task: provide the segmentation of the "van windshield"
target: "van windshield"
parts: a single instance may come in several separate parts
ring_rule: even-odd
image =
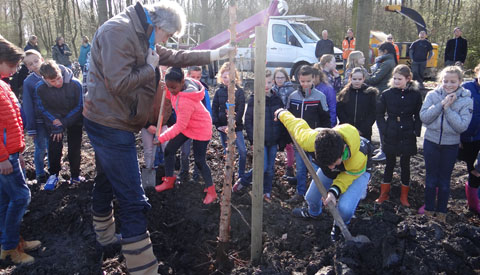
[[[297,24],[292,24],[291,25],[295,30],[302,40],[306,43],[316,43],[319,39],[319,38],[307,25],[303,24]]]

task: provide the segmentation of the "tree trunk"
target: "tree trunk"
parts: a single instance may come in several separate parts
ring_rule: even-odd
[[[22,23],[23,17],[23,12],[21,2],[21,0],[17,0],[18,10],[18,16],[17,20],[18,34],[19,39],[18,44],[22,49],[23,47],[23,27]]]
[[[372,0],[363,0],[359,2],[358,7],[357,24],[356,41],[356,45],[355,49],[363,52],[364,56],[367,57],[369,56],[369,45],[370,33],[372,22]],[[366,62],[365,66],[369,66],[368,65],[369,58],[366,58],[365,62]]]
[[[209,25],[209,11],[208,0],[201,0],[201,17],[200,22],[206,26],[202,28],[200,37],[200,41],[197,42],[200,43],[206,40],[212,35],[209,34],[211,34],[208,27]]]
[[[229,56],[230,67],[229,72],[229,76],[230,82],[228,88],[228,112],[227,116],[228,122],[228,132],[226,165],[225,178],[222,193],[220,199],[220,217],[219,236],[217,250],[217,265],[220,270],[227,270],[232,265],[229,260],[227,254],[230,238],[231,199],[232,184],[234,175],[235,147],[236,136],[235,129],[235,85],[236,81],[235,54],[232,50]],[[231,0],[229,12],[230,16],[230,41],[233,45],[236,40],[236,0]]]
[[[107,4],[107,0],[98,0],[98,27],[99,27],[108,20],[108,13]]]

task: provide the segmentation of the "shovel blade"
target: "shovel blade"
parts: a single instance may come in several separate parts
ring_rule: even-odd
[[[151,187],[153,187],[154,188],[156,184],[156,169],[152,168],[143,168],[141,174],[142,185],[144,189]]]
[[[352,241],[359,243],[369,243],[371,242],[367,236],[363,235],[358,235],[356,236],[352,236]]]

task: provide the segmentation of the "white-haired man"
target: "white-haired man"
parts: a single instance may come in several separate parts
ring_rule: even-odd
[[[163,1],[143,7],[140,3],[128,7],[121,13],[104,23],[97,31],[92,42],[90,65],[83,114],[85,118],[84,125],[96,154],[97,175],[95,181],[92,206],[93,214],[93,223],[98,243],[103,247],[120,242],[130,274],[157,274],[157,260],[153,253],[151,241],[147,229],[146,212],[151,208],[141,184],[134,133],[139,131],[146,123],[156,90],[155,68],[159,65],[184,67],[192,65],[203,65],[226,55],[233,48],[229,46],[211,51],[172,51],[157,44],[166,42],[172,35],[181,36],[185,28],[186,16],[181,6],[173,1]],[[112,200],[115,195],[120,209],[121,238],[115,234],[115,224],[113,216]]]

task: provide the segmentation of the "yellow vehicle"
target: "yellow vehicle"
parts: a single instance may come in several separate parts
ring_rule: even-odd
[[[417,35],[421,30],[425,31],[428,36],[429,31],[426,27],[424,20],[420,14],[414,10],[409,8],[398,5],[389,5],[385,7],[385,10],[391,12],[395,12],[411,20],[416,24],[417,28]],[[383,43],[387,41],[387,36],[384,32],[378,31],[371,31],[370,36],[370,60],[372,64],[374,59],[378,54],[378,47]],[[433,57],[427,62],[427,66],[424,75],[425,78],[434,78],[436,74],[437,70],[438,57],[439,53],[438,48],[438,44],[432,42],[433,52]],[[399,64],[405,64],[410,65],[411,61],[409,57],[408,51],[410,46],[413,42],[395,42],[399,49]]]

